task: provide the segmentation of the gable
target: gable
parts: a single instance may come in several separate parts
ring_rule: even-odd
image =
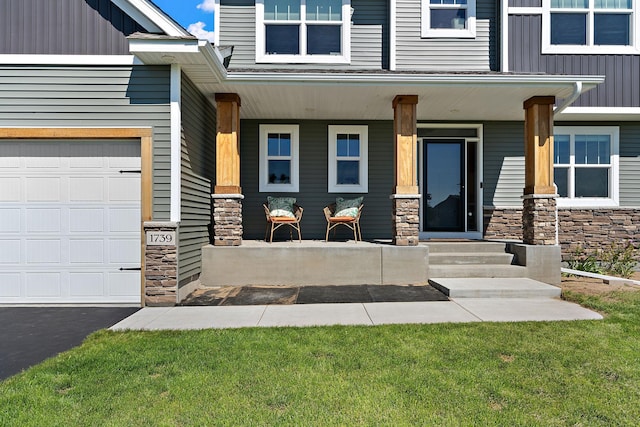
[[[146,32],[145,28],[126,14],[110,0],[1,0],[0,5],[0,54],[57,54],[80,55],[122,55],[129,54],[127,36],[137,31]]]

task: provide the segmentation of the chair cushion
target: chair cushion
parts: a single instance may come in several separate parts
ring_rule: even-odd
[[[296,201],[296,198],[290,197],[275,197],[267,196],[268,205],[271,217],[284,217],[295,218],[294,211],[294,205]]]
[[[349,222],[353,222],[354,221],[354,217],[348,216],[343,216],[339,217],[333,217],[329,218],[329,221],[333,223]]]
[[[293,218],[285,216],[281,216],[275,217],[271,216],[271,218],[270,218],[272,222],[296,222],[296,218],[295,217]]]
[[[352,199],[345,199],[339,196],[336,200],[336,204],[335,213],[332,217],[348,217],[353,218],[357,215],[359,206],[362,204],[363,198],[364,197],[360,197]]]

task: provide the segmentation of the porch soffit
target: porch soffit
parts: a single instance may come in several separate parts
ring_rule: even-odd
[[[222,64],[224,60],[218,49],[206,41],[193,38],[145,35],[137,34],[129,37],[131,52],[145,64],[178,64],[200,90],[213,101],[215,93],[237,93],[242,100],[241,119],[307,120],[393,120],[392,101],[396,95],[416,95],[420,98],[417,107],[417,120],[455,121],[524,120],[523,102],[534,96],[555,96],[558,104],[573,93],[575,82],[582,82],[583,93],[605,80],[603,76],[581,76],[498,73],[409,73],[364,71],[328,72],[315,70],[275,71],[271,70],[227,71]]]

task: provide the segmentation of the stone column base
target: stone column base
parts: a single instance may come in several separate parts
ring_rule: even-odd
[[[146,306],[174,306],[177,302],[178,277],[177,258],[177,224],[173,222],[145,222],[144,227],[146,244],[145,244],[144,301]]]
[[[243,229],[242,220],[242,200],[244,196],[240,194],[212,194],[213,204],[213,242],[215,246],[240,246],[242,242]]]
[[[523,243],[533,245],[557,245],[557,211],[556,198],[559,196],[555,194],[530,194],[523,196],[523,210],[522,214],[523,230]]]
[[[417,246],[419,242],[419,201],[421,196],[418,194],[394,194],[389,197],[392,199],[392,226],[393,244],[399,246]]]

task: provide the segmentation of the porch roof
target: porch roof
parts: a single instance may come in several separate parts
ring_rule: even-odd
[[[226,70],[220,50],[206,41],[187,38],[141,35],[129,36],[131,52],[145,64],[178,64],[200,90],[212,99],[215,93],[237,93],[242,101],[241,118],[250,119],[389,120],[393,119],[392,99],[397,95],[416,95],[420,98],[417,107],[417,119],[421,121],[433,120],[450,121],[524,120],[523,102],[534,96],[555,96],[559,106],[565,98],[575,100],[574,95],[587,91],[604,81],[604,76],[591,76],[501,73],[493,72],[452,73],[404,72],[359,70],[349,71],[302,70]]]

